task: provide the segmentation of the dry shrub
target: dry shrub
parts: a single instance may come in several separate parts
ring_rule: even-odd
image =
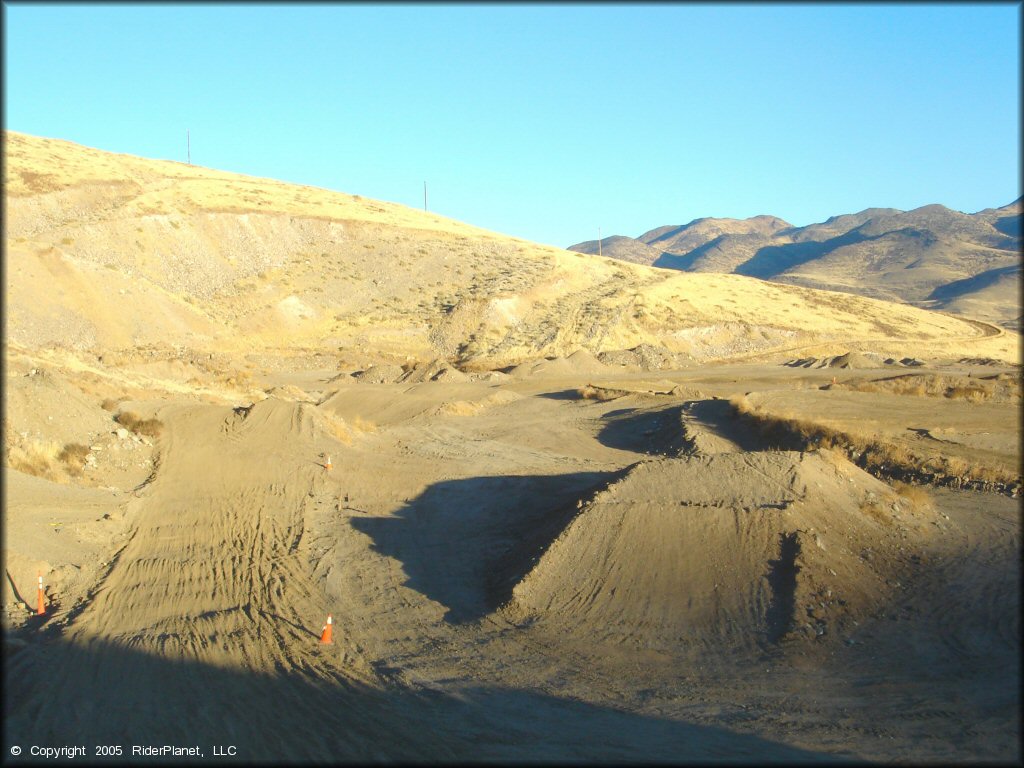
[[[24,444],[8,445],[6,453],[6,464],[16,471],[53,481],[59,481],[59,468],[56,462],[56,455],[59,449],[57,444],[49,441],[30,441]]]
[[[907,483],[901,481],[897,481],[892,484],[893,489],[900,497],[908,502],[915,510],[924,511],[933,508],[933,503],[930,495],[926,489],[920,486]]]
[[[252,385],[253,381],[252,373],[247,370],[238,370],[223,377],[221,382],[233,387],[248,387]]]
[[[356,431],[366,433],[376,433],[377,429],[377,424],[367,420],[360,416],[356,416],[352,426]]]
[[[582,399],[603,402],[614,400],[626,394],[624,391],[600,387],[589,384],[576,390],[577,394]]]
[[[327,430],[340,442],[345,445],[351,445],[354,439],[361,433],[372,433],[377,431],[377,425],[358,416],[350,423],[340,416],[324,411],[323,415]]]
[[[834,385],[826,385],[830,388],[837,388],[850,389],[854,391],[865,393],[876,393],[884,390],[874,382],[856,382],[854,383],[846,383]]]
[[[923,397],[929,394],[927,386],[922,382],[917,382],[912,385],[904,387],[898,390],[897,389],[897,394],[901,394],[919,397]]]
[[[752,405],[745,396],[731,398],[729,402],[737,416],[752,426],[771,447],[787,450],[837,449],[846,453],[854,463],[869,471],[886,476],[905,474],[915,475],[923,469],[942,477],[1011,485],[1020,481],[1019,470],[998,466],[973,464],[957,456],[922,457],[903,445],[879,437],[838,430],[826,425],[798,418],[789,413],[770,414]]]
[[[440,405],[435,411],[438,415],[465,416],[474,415],[484,408],[483,404],[465,401],[448,401]]]
[[[329,432],[340,442],[344,445],[351,445],[353,441],[354,435],[352,430],[348,424],[340,417],[329,414],[325,414],[325,419]]]
[[[949,387],[945,393],[945,397],[956,400],[965,400],[971,403],[980,403],[992,398],[992,391],[980,385],[967,385],[957,384]]]
[[[104,410],[112,412],[119,406],[120,400],[109,398],[102,400],[101,406]]]
[[[157,418],[143,419],[133,412],[127,411],[123,411],[114,416],[115,421],[129,430],[137,434],[150,437],[158,437],[162,430],[164,424]]]
[[[941,457],[939,462],[946,471],[952,474],[963,476],[971,469],[970,464],[965,460],[958,457]]]
[[[940,381],[938,377],[915,374],[908,374],[895,377],[852,383],[845,386],[857,392],[870,393],[883,393],[921,397],[928,395],[941,395],[943,390],[935,385]]]
[[[76,443],[70,443],[65,445],[56,458],[65,465],[67,472],[76,478],[82,474],[86,461],[90,453],[90,447]]]
[[[958,377],[949,377],[932,374],[908,374],[899,376],[847,384],[843,386],[857,392],[874,393],[883,393],[923,397],[945,397],[951,399],[960,399],[975,403],[987,401],[994,396],[995,392],[992,386],[974,380],[966,381]]]
[[[861,513],[873,519],[880,524],[887,526],[893,525],[893,517],[890,510],[882,503],[874,499],[867,499],[861,502],[860,507]]]

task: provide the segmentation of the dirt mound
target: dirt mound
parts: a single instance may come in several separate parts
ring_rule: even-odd
[[[500,383],[508,381],[512,378],[509,374],[502,371],[491,371],[468,374],[466,374],[471,381],[480,381],[494,383]]]
[[[882,361],[875,356],[868,353],[861,353],[852,351],[841,355],[826,359],[822,367],[846,369],[873,368],[880,367]]]
[[[390,384],[398,382],[407,373],[401,366],[394,364],[383,364],[381,365],[374,365],[364,370],[352,374],[353,378],[361,383],[378,384]]]
[[[567,361],[576,373],[600,373],[607,372],[608,368],[596,357],[592,353],[585,349],[580,349],[568,356]]]
[[[425,363],[419,363],[398,380],[404,383],[419,383],[431,381],[452,381],[459,382],[468,380],[467,375],[458,370],[453,368],[445,360],[435,359]]]
[[[958,360],[959,363],[968,365],[979,366],[1008,366],[1006,362],[989,357],[973,358],[966,357]]]
[[[531,376],[558,377],[573,377],[582,374],[598,374],[607,372],[608,368],[586,350],[580,349],[566,357],[560,357],[548,358],[539,362],[525,364],[513,369],[513,374],[523,374]]]
[[[431,411],[430,415],[455,416],[466,416],[475,415],[492,407],[505,405],[520,400],[522,396],[512,392],[500,391],[478,400],[467,400],[447,401],[442,403]]]
[[[690,367],[693,363],[693,359],[688,355],[673,352],[664,347],[660,347],[648,344],[642,344],[631,349],[603,352],[598,357],[599,361],[607,366],[634,366],[644,370],[654,370],[677,369]]]
[[[657,396],[662,395],[679,395],[696,396],[696,390],[681,385],[667,379],[650,379],[646,380],[611,381],[593,380],[588,385],[598,389],[606,389],[625,393]]]
[[[904,358],[899,361],[892,358],[885,359],[880,355],[874,353],[850,351],[840,355],[820,357],[808,357],[792,359],[783,364],[789,367],[797,367],[822,369],[826,368],[845,369],[871,369],[894,365],[909,366],[915,366],[922,365],[922,362],[913,358]]]
[[[537,361],[528,361],[521,363],[510,370],[509,374],[515,378],[538,377],[568,377],[575,374],[574,368],[565,358],[557,357],[552,357]]]
[[[291,384],[274,387],[264,391],[268,396],[272,396],[282,400],[297,402],[306,402],[315,403],[317,398],[296,386]]]
[[[659,459],[638,464],[627,476],[592,498],[514,589],[505,609],[514,620],[532,619],[559,632],[582,632],[601,640],[645,647],[751,645],[798,637],[831,638],[851,631],[852,623],[885,596],[897,546],[893,520],[910,514],[885,485],[843,460],[791,451]]]

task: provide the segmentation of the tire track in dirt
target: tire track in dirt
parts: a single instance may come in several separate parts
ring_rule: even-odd
[[[249,754],[324,760],[339,756],[361,760],[380,754],[386,732],[391,756],[414,756],[422,742],[437,740],[403,724],[408,718],[390,711],[375,674],[351,650],[340,626],[330,647],[319,643],[319,632],[331,605],[312,584],[303,539],[305,514],[325,482],[316,455],[314,420],[302,405],[271,400],[258,403],[243,421],[223,407],[193,406],[169,408],[159,414],[166,424],[160,473],[148,489],[131,538],[90,604],[70,625],[59,649],[51,645],[44,657],[26,658],[16,674],[31,683],[18,708],[38,732],[49,733],[56,741],[75,733],[144,743],[159,722],[163,738],[244,744]],[[279,753],[281,732],[288,732],[289,755]],[[56,686],[71,696],[52,696]],[[96,734],[97,719],[109,724]],[[447,753],[435,743],[432,754]]]

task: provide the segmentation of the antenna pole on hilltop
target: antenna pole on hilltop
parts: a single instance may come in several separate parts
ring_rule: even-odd
[[[186,132],[187,134],[187,154],[188,164],[191,165],[190,152],[190,132],[188,128]]]
[[[423,184],[424,188],[424,210],[427,211],[427,183],[425,180]]]
[[[601,229],[602,228],[598,227],[599,236],[598,240],[599,248],[599,256],[603,256],[603,253],[601,237]]]

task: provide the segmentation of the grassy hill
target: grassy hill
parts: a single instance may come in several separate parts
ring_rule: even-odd
[[[907,212],[876,207],[804,227],[792,227],[773,217],[760,216],[741,221],[730,219],[700,219],[680,227],[660,227],[633,240],[619,236],[602,252],[617,258],[639,243],[648,249],[646,264],[685,271],[735,273],[783,283],[847,292],[973,316],[1019,329],[1020,301],[1021,200],[1004,207],[966,214],[933,204]],[[597,251],[596,241],[570,246],[570,250],[589,253]]]
[[[580,348],[596,353],[651,345],[707,360],[813,344],[881,343],[902,354],[910,343],[945,354],[1016,356],[1016,344],[974,324],[905,306],[734,275],[668,271],[552,248],[486,231],[439,215],[345,193],[228,173],[175,162],[142,159],[7,131],[5,137],[7,342],[25,348],[58,347],[96,353],[138,355],[140,349],[240,355],[262,352],[287,355],[308,352],[396,359],[444,359],[466,368],[495,368],[542,356],[565,356]]]

